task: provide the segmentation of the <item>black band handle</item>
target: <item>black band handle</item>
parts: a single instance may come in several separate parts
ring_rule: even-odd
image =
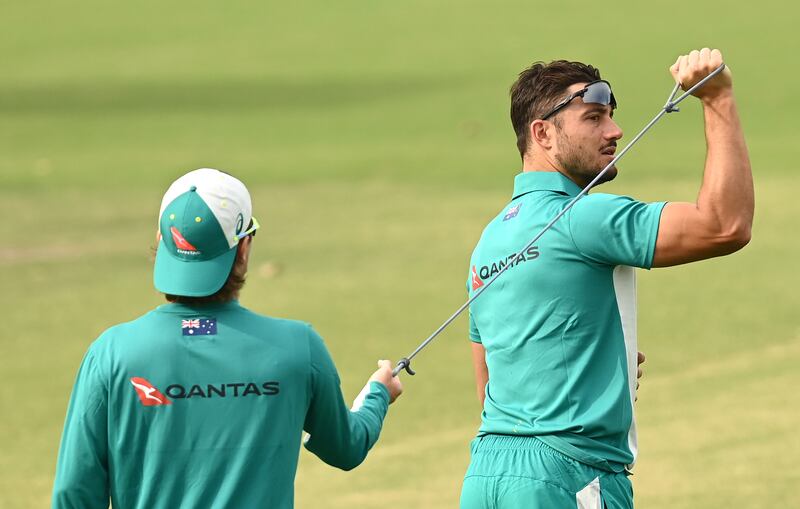
[[[398,360],[397,364],[393,372],[393,376],[398,376],[396,375],[404,369],[408,374],[412,376],[417,373],[410,367],[411,361],[405,357]]]

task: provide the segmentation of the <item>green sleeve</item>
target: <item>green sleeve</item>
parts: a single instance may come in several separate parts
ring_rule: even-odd
[[[482,343],[481,337],[470,308],[469,313],[469,337],[472,342],[478,343]],[[470,271],[467,281],[466,287],[468,295],[469,296],[473,274]]]
[[[473,316],[470,309],[469,316],[469,336],[471,341],[475,343],[482,343],[481,337]]]
[[[599,193],[587,196],[575,204],[568,216],[570,234],[578,251],[592,261],[612,265],[624,265],[650,269],[652,266],[661,213],[666,202],[647,203],[639,202],[628,197]]]
[[[74,385],[67,413],[58,456],[51,508],[80,508],[84,509],[105,508],[109,507],[108,469],[107,408],[107,385],[102,375],[96,355],[90,347],[83,360]]]
[[[311,436],[305,443],[306,448],[328,464],[346,470],[354,468],[364,460],[368,452],[378,439],[384,418],[388,410],[389,396],[387,388],[381,383],[371,382],[362,393],[351,411],[346,405],[341,390],[339,377],[330,355],[319,335],[309,327],[309,335],[311,362],[311,397],[303,428]]]

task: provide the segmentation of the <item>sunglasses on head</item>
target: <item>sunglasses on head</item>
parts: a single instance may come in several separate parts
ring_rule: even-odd
[[[582,97],[584,103],[588,103],[606,105],[610,105],[614,110],[617,106],[615,98],[611,90],[610,84],[604,80],[597,80],[588,84],[583,88],[570,94],[567,98],[560,102],[548,113],[542,116],[540,120],[546,120],[554,115],[562,109],[569,105],[574,98],[578,97]]]
[[[248,236],[255,236],[256,232],[260,226],[260,225],[255,217],[251,217],[251,221],[248,229],[236,235],[236,240],[240,240]]]

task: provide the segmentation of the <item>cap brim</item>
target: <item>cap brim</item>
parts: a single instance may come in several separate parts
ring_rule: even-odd
[[[154,287],[163,294],[193,297],[203,297],[212,295],[222,288],[228,277],[236,257],[237,247],[235,246],[223,254],[210,260],[202,261],[186,261],[173,256],[165,245],[162,238],[159,243],[156,255],[154,270]]]

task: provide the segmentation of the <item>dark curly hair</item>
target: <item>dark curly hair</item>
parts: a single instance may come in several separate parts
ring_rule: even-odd
[[[517,148],[523,158],[529,142],[529,126],[535,119],[540,118],[557,104],[570,86],[576,83],[589,82],[601,79],[599,70],[592,66],[579,62],[572,62],[564,60],[557,60],[546,64],[542,62],[536,62],[519,74],[518,78],[510,88],[511,103],[510,114],[513,127],[517,136]],[[554,117],[554,123],[560,127],[558,118]]]

